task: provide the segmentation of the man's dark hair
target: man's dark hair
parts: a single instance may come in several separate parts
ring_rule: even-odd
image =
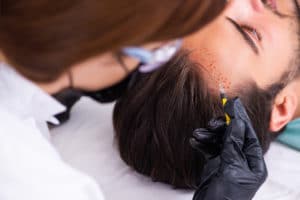
[[[209,120],[216,117],[224,116],[219,94],[213,94],[204,77],[200,66],[189,59],[189,53],[182,50],[182,52],[162,68],[152,73],[139,75],[134,86],[129,89],[126,93],[116,104],[113,117],[116,136],[121,157],[127,164],[140,173],[149,176],[155,181],[165,182],[179,188],[195,188],[201,176],[202,169],[205,163],[204,156],[192,149],[189,143],[189,139],[196,128],[206,128]],[[268,131],[273,100],[278,93],[284,87],[284,83],[278,82],[266,90],[260,89],[253,83],[239,89],[239,95],[245,106],[259,139],[265,153],[269,147],[270,143],[276,136]],[[209,150],[203,149],[204,152]]]

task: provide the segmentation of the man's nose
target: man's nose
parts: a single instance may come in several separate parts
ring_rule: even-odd
[[[252,18],[258,14],[263,12],[264,10],[264,4],[262,0],[230,0],[229,3],[229,7],[228,5],[226,12],[225,10],[225,15],[235,18],[235,19],[244,20],[251,18]]]
[[[258,12],[259,12],[263,11],[264,7],[263,0],[247,0],[245,1],[249,1],[252,7],[252,9]]]

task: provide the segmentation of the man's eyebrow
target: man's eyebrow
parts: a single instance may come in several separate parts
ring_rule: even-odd
[[[241,28],[239,24],[238,24],[233,20],[231,18],[227,17],[226,19],[230,22],[243,37],[243,38],[248,45],[249,45],[256,55],[259,55],[259,51],[256,45],[247,33],[245,33],[245,31]]]

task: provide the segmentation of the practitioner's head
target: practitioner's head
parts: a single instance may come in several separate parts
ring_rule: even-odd
[[[223,115],[219,100],[218,87],[220,83],[225,87],[230,96],[237,96],[241,97],[251,119],[265,153],[272,139],[281,131],[290,120],[299,115],[299,52],[299,27],[296,15],[296,5],[294,0],[277,2],[277,11],[273,13],[270,9],[264,7],[261,1],[232,0],[224,14],[217,19],[202,31],[186,39],[184,45],[190,53],[182,52],[163,68],[151,74],[140,75],[136,83],[116,105],[114,116],[114,122],[121,155],[125,162],[141,173],[151,176],[153,180],[166,182],[178,187],[194,187],[200,176],[204,160],[191,149],[188,140],[195,128],[207,126],[207,122],[213,117]],[[251,39],[240,33],[239,26],[248,34]],[[278,12],[296,17],[279,17]],[[258,36],[249,27],[256,28]]]
[[[6,61],[26,77],[36,82],[44,84],[58,80],[69,70],[73,69],[75,86],[84,89],[95,90],[112,85],[124,78],[126,74],[113,55],[124,46],[133,45],[143,45],[155,42],[169,41],[189,34],[197,30],[220,13],[224,6],[224,0],[205,1],[191,0],[187,1],[181,0],[125,0],[103,0],[99,1],[89,0],[64,0],[60,1],[46,0],[1,0],[0,15],[0,58],[4,56]],[[135,62],[129,60],[129,71],[136,66]]]

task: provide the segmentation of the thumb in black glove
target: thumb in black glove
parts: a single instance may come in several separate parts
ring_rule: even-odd
[[[210,120],[208,124],[208,125],[207,129],[201,128],[197,129],[193,131],[193,136],[190,140],[190,145],[205,157],[206,161],[211,159],[215,157],[220,154],[222,147],[224,134],[226,127],[226,123],[224,118],[220,116],[220,118]]]

